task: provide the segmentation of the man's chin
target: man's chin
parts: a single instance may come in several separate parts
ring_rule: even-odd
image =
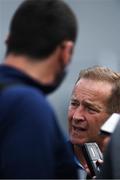
[[[70,140],[73,145],[84,145],[82,144],[86,143],[85,139],[81,139],[71,138]]]

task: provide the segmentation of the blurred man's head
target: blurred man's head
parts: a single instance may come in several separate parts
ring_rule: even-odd
[[[69,64],[74,47],[74,44],[76,40],[77,32],[77,23],[75,15],[71,9],[66,3],[61,0],[25,0],[19,7],[16,11],[12,19],[10,26],[10,30],[9,35],[6,41],[7,50],[6,55],[7,57],[12,54],[15,57],[21,56],[27,58],[32,67],[33,64],[37,66],[40,64],[42,68],[39,73],[44,69],[49,73],[46,74],[45,72],[42,74],[43,78],[41,78],[44,84],[46,84],[46,79],[44,79],[47,75],[47,85],[54,81],[54,86],[58,87],[57,86],[62,80],[65,73],[64,72],[67,65]],[[52,76],[50,75],[54,75],[54,80],[48,80]]]
[[[77,25],[75,16],[70,8],[61,0],[25,0],[16,11],[12,19],[10,26],[10,30],[9,37],[7,41],[7,53],[11,53],[12,52],[19,55],[23,54],[35,59],[42,59],[47,57],[51,55],[56,49],[59,45],[64,46],[64,41],[70,41],[75,42],[76,38],[77,30]]]

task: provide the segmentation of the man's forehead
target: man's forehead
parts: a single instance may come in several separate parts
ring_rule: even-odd
[[[73,94],[76,90],[80,91],[78,90],[82,88],[85,89],[87,89],[91,91],[91,90],[101,92],[101,93],[103,92],[107,92],[108,95],[110,91],[111,92],[113,86],[110,82],[104,81],[102,81],[98,80],[100,81],[85,78],[81,78],[76,84],[74,87],[73,92]]]

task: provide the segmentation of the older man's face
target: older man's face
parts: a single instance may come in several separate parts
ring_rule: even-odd
[[[99,143],[100,138],[98,134],[101,126],[107,119],[107,118],[111,115],[107,113],[107,109],[106,104],[107,106],[107,100],[111,93],[111,88],[112,90],[111,84],[105,82],[95,81],[87,79],[81,78],[77,83],[74,88],[69,106],[68,112],[69,130],[70,141],[74,144],[82,144],[88,142],[95,142]]]

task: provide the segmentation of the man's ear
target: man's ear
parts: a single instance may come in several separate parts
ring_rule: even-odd
[[[74,42],[72,41],[64,41],[61,46],[62,50],[61,48],[62,53],[61,51],[62,55],[62,59],[64,60],[64,63],[65,65],[69,64],[69,63],[71,59],[71,57],[73,53],[74,46]]]

